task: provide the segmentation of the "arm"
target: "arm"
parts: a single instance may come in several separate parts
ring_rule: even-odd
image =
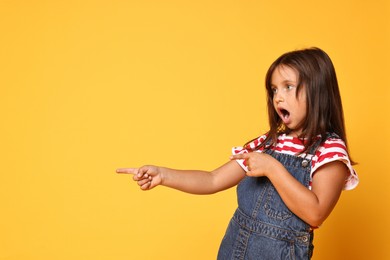
[[[298,181],[286,170],[282,164],[272,157],[266,154],[256,153],[234,155],[231,159],[246,159],[249,170],[247,173],[248,176],[264,176],[268,177],[278,192],[284,202],[289,209],[307,223],[312,226],[320,226],[329,215],[335,206],[339,198],[345,182],[348,172],[347,168],[342,162],[338,161],[332,162],[324,165],[318,169],[313,177],[312,190],[308,189]]]
[[[136,181],[142,190],[148,190],[153,188],[158,185],[161,185],[172,188],[189,193],[196,194],[212,194],[229,188],[237,185],[242,178],[245,177],[245,172],[235,161],[229,161],[229,162],[210,172],[194,170],[179,170],[162,167],[152,166],[145,166],[138,168],[128,168],[118,169],[116,173],[133,174],[133,180]]]

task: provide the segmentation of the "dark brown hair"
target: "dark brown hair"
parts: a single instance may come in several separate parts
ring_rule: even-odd
[[[275,144],[277,141],[277,136],[282,133],[289,134],[289,129],[286,128],[274,108],[273,101],[273,91],[271,87],[271,80],[273,72],[280,66],[286,66],[291,68],[298,73],[297,95],[302,88],[306,89],[307,116],[303,124],[303,130],[299,138],[306,138],[304,152],[307,152],[311,145],[317,141],[316,137],[320,134],[322,143],[327,137],[327,133],[335,133],[347,144],[342,104],[335,70],[332,62],[330,58],[325,52],[318,48],[311,48],[289,52],[282,55],[272,63],[266,74],[265,82],[267,94],[267,104],[270,129],[266,139],[260,147],[265,147],[267,143]]]

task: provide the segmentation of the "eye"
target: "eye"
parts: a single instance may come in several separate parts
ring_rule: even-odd
[[[275,94],[277,93],[277,88],[271,88],[272,93]]]
[[[291,90],[295,87],[292,85],[287,85],[286,88],[287,90]]]

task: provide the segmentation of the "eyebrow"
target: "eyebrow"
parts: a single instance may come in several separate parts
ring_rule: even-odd
[[[289,83],[296,85],[299,83],[291,80],[285,80],[280,83],[284,84]],[[271,83],[271,87],[276,87],[276,86],[272,81]]]

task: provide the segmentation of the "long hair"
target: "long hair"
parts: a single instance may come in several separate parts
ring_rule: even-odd
[[[325,52],[318,48],[311,48],[289,52],[282,55],[272,63],[266,74],[265,83],[267,94],[267,105],[270,129],[268,133],[267,137],[260,147],[265,147],[267,143],[276,144],[278,135],[284,133],[288,134],[290,130],[284,126],[283,122],[275,110],[273,102],[273,91],[271,87],[271,81],[273,72],[280,66],[286,66],[291,68],[298,73],[297,96],[304,87],[306,91],[307,112],[306,110],[307,117],[303,123],[303,130],[299,138],[305,138],[304,145],[305,148],[303,152],[307,152],[308,150],[316,141],[317,136],[321,135],[322,143],[327,137],[327,133],[335,133],[347,144],[342,103],[336,73],[332,62],[330,58]]]

